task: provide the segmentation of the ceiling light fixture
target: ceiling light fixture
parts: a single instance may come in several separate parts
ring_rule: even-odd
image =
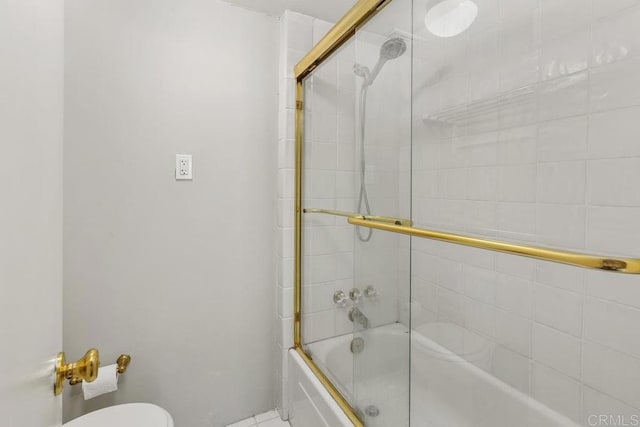
[[[474,1],[470,0],[442,0],[444,1],[427,2],[427,12],[425,16],[425,24],[427,29],[433,34],[439,37],[452,37],[460,34],[468,29],[475,20],[478,14],[478,7]]]

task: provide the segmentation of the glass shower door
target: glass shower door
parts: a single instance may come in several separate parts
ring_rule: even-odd
[[[302,184],[302,343],[305,351],[355,411],[366,426],[409,426],[409,328],[410,260],[409,237],[350,225],[347,220],[353,216],[410,218],[411,110],[411,1],[395,0],[357,31],[357,35],[316,68],[304,81],[304,116]]]
[[[395,0],[357,31],[355,38],[355,61],[354,65],[356,105],[355,112],[355,171],[354,188],[356,212],[367,215],[409,219],[411,215],[410,197],[411,135],[411,26],[412,1]],[[354,285],[360,294],[353,323],[353,402],[366,426],[389,426],[400,427],[409,425],[409,403],[410,237],[364,227],[356,227],[354,235]]]
[[[354,228],[347,223],[347,217],[356,211],[354,186],[355,168],[355,76],[353,72],[355,41],[349,41],[316,69],[304,81],[303,173],[302,260],[302,345],[322,372],[351,405],[353,401],[353,354],[351,350],[353,339],[353,326],[348,314],[356,305],[354,274]],[[329,24],[316,20],[314,24],[314,33],[323,34]]]

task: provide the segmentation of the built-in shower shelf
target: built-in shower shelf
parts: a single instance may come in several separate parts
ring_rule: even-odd
[[[593,255],[564,250],[545,247],[531,246],[518,243],[495,240],[422,228],[413,227],[410,220],[391,217],[384,217],[321,209],[310,209],[303,209],[303,213],[312,213],[346,217],[349,224],[390,232],[472,247],[565,264],[584,268],[632,274],[640,274],[640,258],[627,258]]]
[[[517,106],[527,106],[531,105],[535,98],[536,89],[535,86],[526,86],[520,88],[504,92],[492,97],[482,99],[463,104],[452,106],[423,116],[423,122],[428,125],[433,124],[465,125],[476,123],[484,123],[494,121],[498,118],[500,113],[507,111]]]

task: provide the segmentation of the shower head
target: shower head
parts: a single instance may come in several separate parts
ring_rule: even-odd
[[[385,41],[380,48],[380,56],[376,64],[366,80],[366,85],[371,85],[381,70],[386,61],[397,58],[404,54],[407,48],[405,41],[399,37],[395,37]]]
[[[388,40],[383,43],[380,50],[380,58],[384,58],[386,60],[398,58],[400,56],[405,52],[407,47],[405,42],[401,37],[396,37]]]

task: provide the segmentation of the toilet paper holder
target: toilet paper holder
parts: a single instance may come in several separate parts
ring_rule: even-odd
[[[117,370],[118,374],[124,374],[131,360],[131,356],[127,354],[121,354],[118,358],[116,362],[117,366]]]
[[[68,379],[70,385],[76,385],[82,383],[82,381],[92,382],[97,378],[99,365],[100,365],[99,354],[97,349],[89,349],[81,359],[74,363],[67,364],[65,360],[65,352],[59,353],[56,360],[55,371],[54,393],[56,396],[61,394],[63,389],[65,379]],[[123,374],[126,370],[131,361],[131,356],[127,354],[121,354],[116,361],[117,369],[117,374]]]

